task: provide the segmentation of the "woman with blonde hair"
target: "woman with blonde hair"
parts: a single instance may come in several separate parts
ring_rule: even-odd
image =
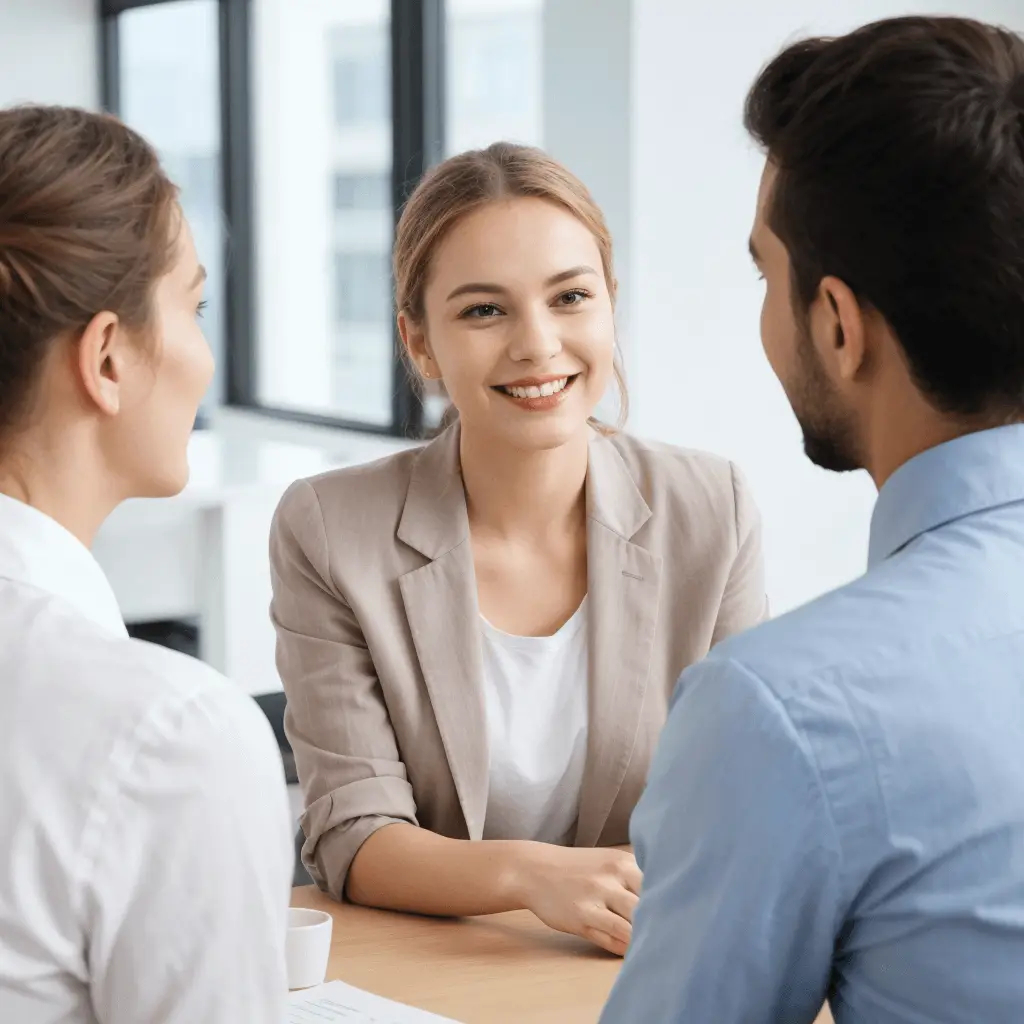
[[[442,381],[459,416],[426,447],[294,484],[278,508],[271,545],[279,669],[289,698],[286,722],[305,796],[303,860],[318,884],[339,899],[416,913],[463,916],[527,907],[550,925],[622,954],[641,881],[635,860],[622,846],[679,673],[720,639],[762,620],[766,611],[759,520],[743,479],[730,462],[700,453],[647,444],[593,420],[593,412],[615,376],[615,282],[610,234],[589,192],[570,172],[539,150],[503,143],[449,159],[427,175],[409,200],[398,227],[394,258],[399,330],[412,364],[425,381]]]

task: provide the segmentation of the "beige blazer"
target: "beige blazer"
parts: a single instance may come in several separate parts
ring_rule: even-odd
[[[488,751],[481,677],[481,637],[475,577],[456,425],[426,447],[294,483],[281,501],[271,533],[272,615],[277,631],[277,663],[287,696],[286,728],[305,795],[303,862],[319,886],[341,899],[351,861],[373,831],[393,822],[410,822],[452,838],[481,839],[488,793]],[[589,736],[575,842],[578,847],[627,843],[629,818],[642,790],[678,675],[721,638],[749,627],[766,615],[759,517],[740,475],[731,463],[705,454],[646,444],[622,433],[590,441],[586,496],[588,522]]]

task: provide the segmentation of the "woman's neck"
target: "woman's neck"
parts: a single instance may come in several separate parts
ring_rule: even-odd
[[[590,433],[589,427],[558,448],[541,451],[527,451],[511,448],[497,448],[491,440],[482,441],[462,430],[460,454],[470,522],[473,527],[504,537],[537,537],[581,527],[585,524],[585,491]]]
[[[87,547],[91,547],[99,527],[119,502],[102,482],[105,476],[70,444],[54,445],[37,438],[20,445],[0,460],[0,492],[44,513],[68,530]]]

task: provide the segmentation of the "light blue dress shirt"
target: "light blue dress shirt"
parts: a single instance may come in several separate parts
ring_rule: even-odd
[[[631,946],[601,1024],[808,1024],[828,997],[837,1024],[1012,1024],[1024,1023],[1024,426],[1010,426],[967,436],[923,453],[898,470],[881,490],[872,523],[869,572],[857,581],[717,647],[705,661],[684,673],[631,831],[645,883]]]

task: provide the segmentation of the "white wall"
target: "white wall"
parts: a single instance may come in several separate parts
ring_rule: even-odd
[[[812,468],[803,457],[799,432],[784,397],[763,357],[757,332],[762,287],[751,268],[746,246],[762,161],[745,136],[741,121],[743,97],[761,65],[786,41],[803,34],[845,31],[858,23],[914,10],[914,5],[896,0],[861,0],[830,4],[815,0],[724,0],[709,4],[662,0],[634,0],[632,9],[630,282],[632,291],[626,354],[633,402],[632,428],[639,434],[674,443],[710,449],[736,459],[752,481],[765,521],[770,596],[775,610],[784,610],[862,572],[874,489],[864,475],[837,477]],[[964,14],[1024,29],[1024,0],[933,1],[915,9]],[[592,167],[596,179],[605,171],[600,154]],[[583,160],[575,165],[584,178],[591,172]],[[607,140],[595,141],[595,152],[603,154]]]
[[[95,0],[0,0],[0,107],[20,102],[51,103],[96,108],[99,104],[99,73],[98,28]]]

